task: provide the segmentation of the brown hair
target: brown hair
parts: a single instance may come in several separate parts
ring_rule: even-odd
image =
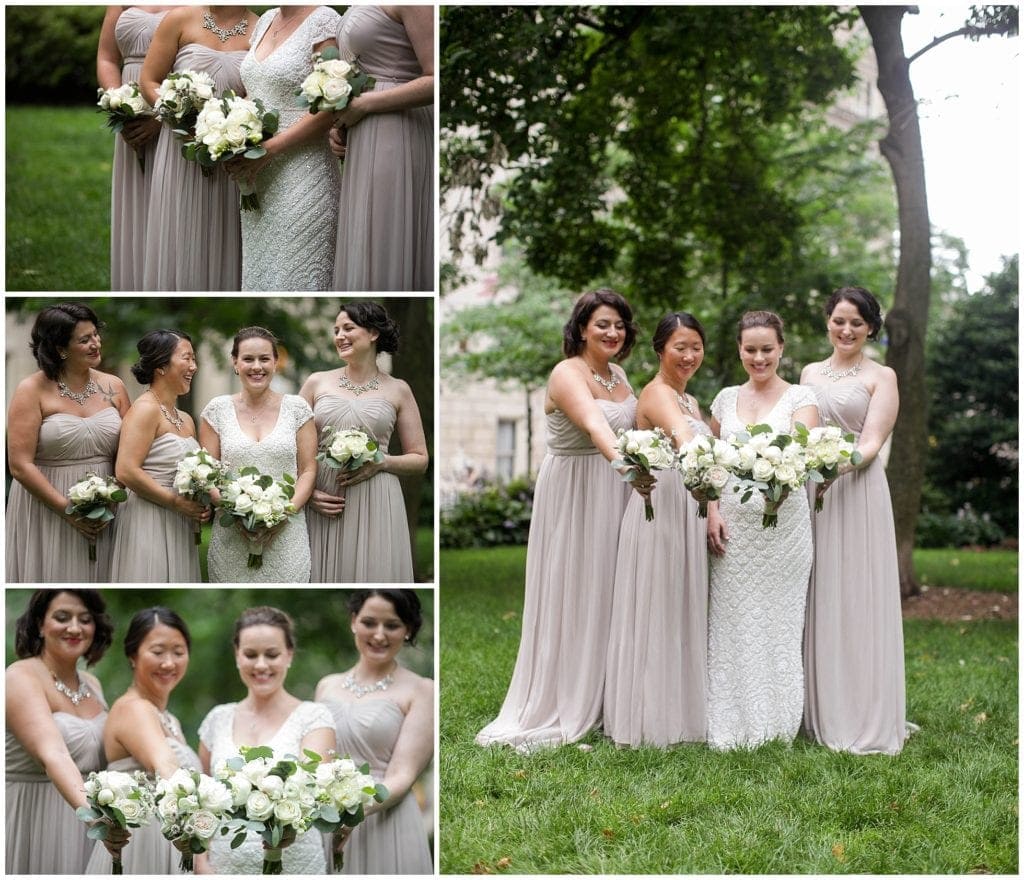
[[[585,347],[582,332],[596,309],[603,305],[609,306],[617,311],[625,325],[626,339],[615,359],[620,361],[626,358],[634,345],[638,330],[633,320],[632,309],[624,298],[616,292],[607,288],[601,288],[596,290],[584,293],[577,298],[570,316],[563,329],[563,352],[566,357],[573,357],[581,354]]]
[[[779,344],[784,344],[783,327],[783,321],[777,314],[766,310],[747,311],[739,320],[736,339],[739,344],[742,340],[742,334],[744,330],[763,327],[770,328],[775,331]]]
[[[295,647],[294,629],[293,622],[289,615],[279,609],[268,606],[258,606],[244,610],[234,624],[233,643],[235,648],[239,648],[241,631],[246,628],[261,625],[275,626],[283,631],[287,649],[294,651]]]

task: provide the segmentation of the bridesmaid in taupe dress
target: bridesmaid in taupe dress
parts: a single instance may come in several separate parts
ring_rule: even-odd
[[[66,303],[45,308],[38,314],[31,332],[31,350],[40,369],[21,381],[13,394],[8,413],[8,462],[13,478],[6,511],[6,578],[9,583],[94,583],[109,580],[111,545],[118,522],[102,523],[66,513],[69,488],[90,473],[111,477],[122,417],[128,411],[129,397],[120,378],[100,371],[101,356],[100,320],[92,309],[80,303]],[[96,544],[96,561],[89,560],[89,543]]]
[[[804,367],[800,382],[813,388],[823,424],[835,424],[855,434],[863,460],[856,468],[843,464],[840,475],[830,487],[823,487],[823,510],[813,516],[814,558],[808,597],[804,652],[805,670],[805,730],[821,743],[838,752],[897,754],[916,725],[906,722],[903,639],[899,578],[892,508],[884,466],[879,453],[894,427],[899,405],[896,376],[892,369],[878,364],[865,355],[866,342],[876,339],[883,323],[879,305],[871,293],[860,287],[843,287],[833,293],[826,305],[828,337],[833,349],[829,359]]]
[[[117,476],[131,492],[121,511],[121,526],[114,547],[111,579],[116,582],[188,583],[200,581],[200,566],[193,531],[210,518],[210,509],[178,493],[173,486],[177,464],[185,455],[199,448],[192,416],[176,407],[177,397],[188,392],[197,367],[190,337],[178,331],[156,330],[148,333],[136,344],[141,358],[131,369],[137,381],[150,386],[133,404],[125,418],[117,458]]]

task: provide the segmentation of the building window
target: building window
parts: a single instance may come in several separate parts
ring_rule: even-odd
[[[499,479],[507,481],[511,479],[514,473],[516,444],[516,421],[512,419],[499,419],[497,426],[496,459],[496,473]]]

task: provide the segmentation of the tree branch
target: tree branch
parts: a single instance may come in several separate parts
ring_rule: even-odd
[[[920,49],[908,58],[908,65],[931,49],[951,38],[965,36],[978,38],[984,36],[1001,34],[1005,32],[1005,28],[998,25],[983,27],[965,25],[965,26],[939,37],[934,38],[930,43]]]

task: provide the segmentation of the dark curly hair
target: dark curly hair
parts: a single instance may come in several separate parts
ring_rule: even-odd
[[[250,326],[239,330],[234,337],[231,352],[232,358],[237,358],[241,342],[250,339],[263,339],[269,341],[271,345],[274,359],[278,360],[278,339],[272,332],[262,327],[256,326]]]
[[[129,624],[124,640],[124,653],[129,658],[134,658],[146,636],[158,625],[164,625],[179,631],[185,640],[187,648],[191,652],[191,639],[189,630],[184,620],[174,611],[163,606],[154,606],[139,611],[133,616]]]
[[[406,640],[410,645],[415,644],[415,639],[422,626],[423,620],[420,600],[414,589],[363,589],[351,591],[347,601],[347,608],[352,615],[357,615],[369,598],[376,596],[384,599],[392,605],[396,614],[409,631]]]
[[[666,314],[659,322],[652,339],[652,347],[656,354],[660,356],[673,333],[680,327],[686,327],[697,332],[701,339],[702,344],[706,344],[706,334],[701,322],[688,312],[677,311]]]
[[[262,625],[274,626],[282,630],[287,648],[294,651],[296,646],[293,621],[289,615],[279,609],[269,606],[258,606],[244,610],[234,624],[233,643],[235,648],[239,648],[241,631],[248,627]]]
[[[136,347],[139,353],[139,359],[131,368],[131,372],[140,384],[151,384],[157,369],[164,367],[169,363],[180,341],[185,340],[192,344],[191,337],[183,332],[175,330],[158,329],[150,331],[139,340]]]
[[[738,343],[742,342],[742,334],[744,330],[764,327],[774,330],[779,344],[784,344],[783,327],[783,321],[777,314],[766,310],[746,311],[738,322],[736,339]]]
[[[376,331],[378,335],[375,345],[378,352],[397,353],[399,349],[400,331],[398,324],[390,318],[386,310],[379,303],[369,300],[355,300],[341,304],[338,313],[345,312],[351,321],[360,327],[372,331]]]
[[[17,619],[15,627],[15,653],[21,659],[38,656],[43,650],[43,638],[40,631],[43,620],[53,600],[61,593],[68,593],[80,599],[92,615],[95,626],[93,640],[85,656],[88,665],[92,666],[100,661],[111,644],[113,635],[113,624],[106,612],[106,603],[97,589],[43,589],[34,592],[24,613]]]
[[[618,293],[608,288],[600,288],[580,295],[575,302],[572,312],[563,329],[563,352],[566,357],[573,357],[582,353],[585,347],[582,334],[592,315],[603,304],[617,311],[625,325],[625,342],[616,356],[616,360],[621,361],[627,357],[635,343],[637,335],[637,327],[633,320],[632,310],[627,301]]]
[[[74,303],[62,303],[45,308],[37,314],[31,332],[30,350],[38,366],[48,379],[55,381],[60,374],[62,367],[62,360],[59,349],[66,347],[69,343],[75,327],[79,322],[92,322],[98,331],[104,326],[93,310],[86,305]]]
[[[863,320],[869,325],[870,331],[867,338],[871,340],[877,339],[879,333],[882,328],[884,321],[878,301],[867,289],[857,286],[845,286],[834,291],[826,303],[824,311],[828,319],[838,303],[842,301],[847,301],[854,305]]]

